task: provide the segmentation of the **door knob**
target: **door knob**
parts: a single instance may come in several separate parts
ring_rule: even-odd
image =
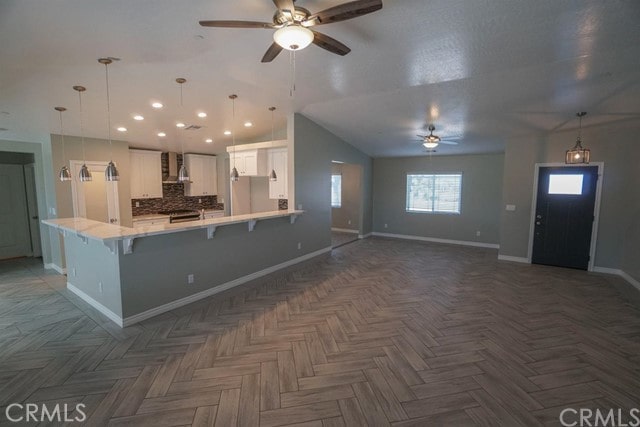
[[[543,217],[540,215],[536,215],[537,220],[538,219],[541,219]]]
[[[538,221],[537,220],[536,225],[541,225],[541,223],[542,222]]]

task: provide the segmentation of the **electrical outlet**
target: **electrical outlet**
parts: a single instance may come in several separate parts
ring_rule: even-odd
[[[194,274],[188,274],[187,279],[188,284],[193,284],[194,282]]]
[[[388,225],[386,222],[384,225],[385,230],[387,227],[388,229]]]
[[[135,207],[138,208],[140,207],[140,202],[138,201],[135,202]]]
[[[99,281],[98,286],[99,293],[102,293],[103,291],[103,284],[104,283],[100,282]]]
[[[76,277],[77,275],[77,271],[75,267],[73,268],[72,269],[72,276]]]
[[[348,224],[351,225],[351,220],[348,220]]]
[[[198,203],[202,203],[202,199],[200,197],[198,200]]]
[[[476,231],[476,235],[477,237],[481,236],[481,231]]]
[[[301,242],[298,242],[297,248],[299,249],[297,250],[301,250],[302,246]]]

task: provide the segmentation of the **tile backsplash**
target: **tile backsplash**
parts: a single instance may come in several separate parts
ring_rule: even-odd
[[[132,199],[132,215],[134,216],[153,214],[160,211],[184,209],[194,210],[207,209],[215,209],[224,210],[224,205],[217,203],[217,196],[210,196],[188,197],[184,195],[184,184],[178,183],[173,183],[169,184],[163,184],[163,198],[143,199]],[[136,208],[136,202],[140,204]]]

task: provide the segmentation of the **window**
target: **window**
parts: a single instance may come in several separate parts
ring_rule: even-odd
[[[459,214],[461,206],[461,192],[462,174],[434,174],[430,175],[422,174],[409,174],[407,177],[407,190],[406,209],[408,212],[439,213],[446,213]]]
[[[342,180],[342,176],[338,174],[331,175],[331,208],[341,208],[341,196],[342,190],[341,186]]]
[[[549,174],[549,183],[548,194],[565,195],[581,195],[583,186],[583,174]]]

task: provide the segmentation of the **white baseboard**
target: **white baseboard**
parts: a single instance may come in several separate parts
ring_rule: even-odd
[[[96,300],[81,290],[71,284],[72,283],[67,282],[67,289],[89,304],[91,306],[98,311],[117,324],[118,326],[123,327],[124,323],[122,317],[118,315]]]
[[[148,310],[138,314],[124,318],[122,322],[123,326],[126,327],[158,315],[219,293],[277,271],[314,258],[323,254],[331,252],[332,247],[322,249],[262,270],[214,287]]]
[[[50,270],[52,269],[59,273],[59,274],[64,275],[66,274],[66,269],[59,266],[53,263],[45,263],[44,266],[45,269]]]
[[[411,240],[424,241],[438,243],[450,244],[467,246],[496,249],[500,249],[498,244],[494,244],[478,242],[464,241],[437,238],[418,236],[386,233],[374,232],[370,234],[378,237],[383,237],[400,239]]]
[[[370,237],[374,234],[371,232],[370,233],[363,235],[358,235],[358,238],[361,239],[365,239]]]
[[[505,255],[500,255],[499,253],[498,258],[498,260],[514,262],[523,263],[530,263],[527,257],[517,257]]]
[[[604,267],[600,267],[594,266],[592,271],[596,273],[610,274],[619,276],[625,280],[637,289],[640,290],[640,282],[622,270]]]
[[[340,228],[336,228],[332,227],[330,231],[339,232],[354,234],[359,234],[359,230],[347,229]]]

